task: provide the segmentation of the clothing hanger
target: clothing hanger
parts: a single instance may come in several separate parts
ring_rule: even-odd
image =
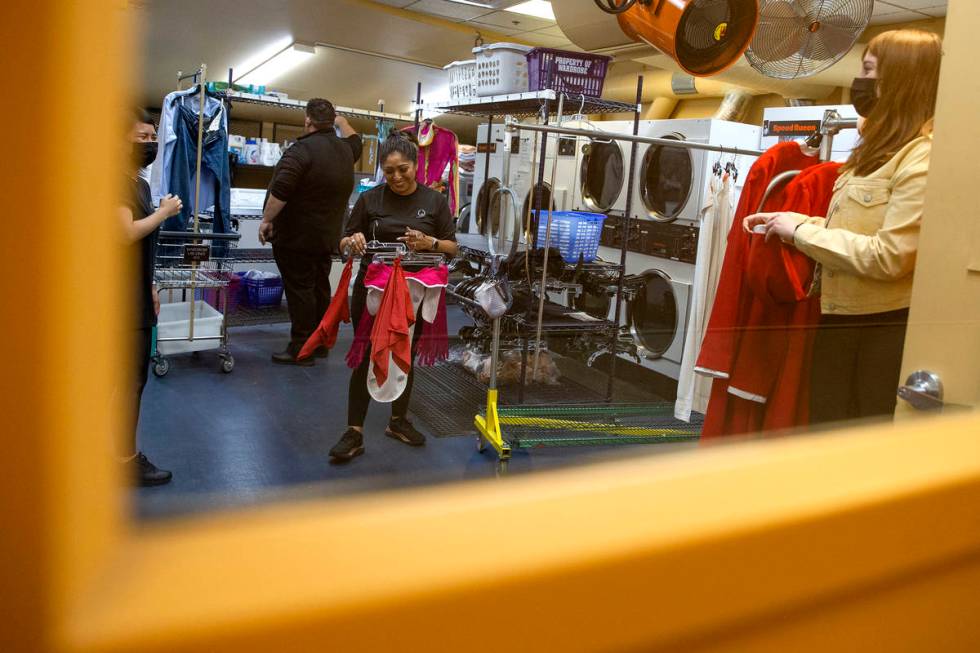
[[[782,173],[774,177],[770,182],[756,212],[761,213],[765,204],[776,191],[782,186],[789,183],[793,179],[802,173],[802,170],[791,170]]]

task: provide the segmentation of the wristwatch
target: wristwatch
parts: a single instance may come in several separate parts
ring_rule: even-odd
[[[440,241],[436,238],[432,236],[432,244],[431,242],[430,250],[435,251],[437,250],[438,242]]]

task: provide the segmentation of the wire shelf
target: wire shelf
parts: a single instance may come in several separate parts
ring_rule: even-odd
[[[559,94],[552,90],[540,91],[498,96],[480,97],[462,101],[451,101],[426,105],[425,109],[478,117],[509,115],[520,118],[532,117],[538,115],[545,101],[557,102]],[[636,107],[632,104],[573,94],[564,94],[566,109],[589,115],[616,113],[635,113]]]
[[[217,97],[233,103],[241,103],[257,105],[274,108],[296,110],[305,110],[307,101],[285,98],[281,99],[270,96],[263,96],[235,91],[224,91],[216,93]],[[335,106],[336,113],[343,116],[376,120],[389,120],[399,122],[414,122],[414,116],[339,106]]]
[[[642,404],[578,404],[539,406],[508,406],[499,408],[499,418],[506,438],[513,448],[527,448],[551,446],[588,446],[618,444],[658,444],[699,440],[702,425],[701,416],[695,415],[690,424],[673,418],[673,403],[659,402]]]
[[[200,288],[222,288],[229,285],[229,275],[223,270],[208,269],[164,268],[157,267],[154,272],[154,279],[159,289],[181,289],[193,287]]]

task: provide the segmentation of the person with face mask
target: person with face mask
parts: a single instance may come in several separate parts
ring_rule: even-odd
[[[165,484],[171,480],[172,472],[157,468],[136,446],[136,436],[141,398],[147,380],[152,341],[152,332],[159,309],[159,297],[153,283],[153,275],[158,230],[165,220],[179,213],[182,207],[181,198],[169,195],[161,199],[159,209],[153,210],[149,185],[138,173],[153,162],[157,153],[157,135],[152,119],[141,109],[132,116],[128,136],[129,167],[126,180],[130,199],[119,208],[120,226],[125,244],[132,249],[131,258],[134,265],[133,279],[129,279],[136,291],[134,303],[136,311],[135,328],[135,403],[131,437],[127,442],[123,456],[137,482],[144,486]]]
[[[818,263],[811,293],[821,293],[821,322],[815,338],[811,376],[811,424],[829,423],[858,418],[891,418],[895,409],[921,221],[923,213],[942,50],[941,38],[920,30],[903,29],[881,33],[869,43],[864,53],[861,75],[852,84],[852,101],[860,115],[859,128],[862,139],[841,170],[827,217],[813,217],[792,213],[764,213],[746,217],[743,227],[750,232],[762,224],[766,239],[779,238]]]

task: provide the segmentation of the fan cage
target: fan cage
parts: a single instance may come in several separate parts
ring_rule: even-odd
[[[676,56],[680,64],[691,73],[703,76],[715,74],[726,68],[744,52],[752,40],[758,18],[758,3],[754,1],[736,0],[692,0],[684,10],[677,32]]]
[[[745,55],[751,66],[768,77],[780,79],[795,79],[809,77],[828,69],[841,60],[853,47],[870,22],[874,6],[873,0],[763,0],[759,14],[759,21],[755,36]]]

